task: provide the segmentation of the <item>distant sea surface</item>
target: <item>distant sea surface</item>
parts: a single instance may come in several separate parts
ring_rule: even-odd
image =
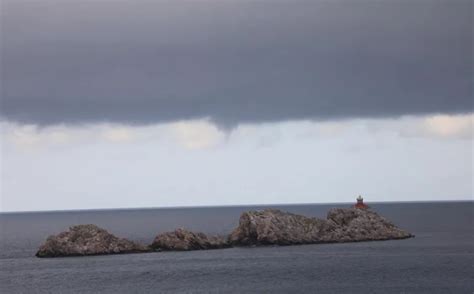
[[[152,253],[121,255],[41,259],[34,256],[37,249],[48,236],[68,229],[70,225],[92,223],[105,228],[115,235],[150,244],[155,234],[181,227],[213,234],[228,234],[238,223],[239,216],[243,211],[270,207],[304,215],[324,218],[331,207],[347,207],[348,204],[268,206],[110,210],[21,213],[0,213],[0,293],[470,293],[474,293],[474,238],[473,234],[474,202],[466,202],[398,203],[371,204],[373,209],[402,228],[414,233],[417,237],[410,239],[389,241],[278,247],[236,248],[204,251]]]

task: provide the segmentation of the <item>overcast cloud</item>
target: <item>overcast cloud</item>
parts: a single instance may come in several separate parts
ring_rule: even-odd
[[[39,124],[109,122],[142,124],[208,117],[224,126],[234,126],[240,123],[311,119],[339,119],[361,117],[394,117],[407,114],[454,113],[472,113],[472,1],[258,1],[254,2],[240,1],[72,1],[46,0],[42,1],[2,0],[1,21],[2,119]]]
[[[250,204],[352,202],[360,193],[369,201],[464,200],[473,198],[473,50],[472,46],[473,2],[469,0],[326,0],[315,1],[179,0],[163,1],[139,0],[0,0],[0,87],[0,211]]]
[[[132,126],[109,124],[94,124],[87,126],[54,126],[43,128],[8,123],[0,124],[0,135],[3,139],[3,160],[0,187],[0,211],[181,206],[294,203],[350,202],[360,193],[369,201],[468,200],[473,196],[472,143],[472,115],[450,116],[406,117],[394,120],[388,119],[317,122],[304,121],[248,125],[240,125],[229,132],[221,132],[211,123],[202,120],[144,126]]]

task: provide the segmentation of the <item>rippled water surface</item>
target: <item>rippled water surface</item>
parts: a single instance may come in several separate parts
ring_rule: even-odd
[[[94,223],[117,235],[148,244],[156,234],[179,227],[183,227],[208,233],[227,234],[237,225],[241,211],[263,207],[227,207],[90,211],[0,214],[0,293],[175,293],[418,293],[474,293],[474,249],[473,224],[474,202],[433,203],[406,203],[372,204],[373,209],[403,228],[415,234],[416,238],[393,241],[255,248],[234,248],[218,250],[186,252],[172,252],[103,256],[45,259],[34,258],[34,253],[47,236],[65,230],[72,224]],[[309,216],[324,217],[328,209],[336,205],[295,205],[276,208]]]

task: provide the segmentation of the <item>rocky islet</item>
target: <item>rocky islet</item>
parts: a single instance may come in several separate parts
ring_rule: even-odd
[[[267,209],[260,211],[248,211],[241,214],[238,225],[228,237],[216,236],[209,236],[203,233],[195,233],[182,228],[173,231],[159,234],[148,247],[126,239],[117,237],[104,229],[91,224],[73,226],[68,230],[57,235],[48,237],[45,243],[41,246],[36,254],[37,257],[56,257],[136,253],[156,251],[183,251],[217,249],[240,246],[288,245],[349,242],[372,241],[411,238],[412,234],[399,228],[389,221],[370,209],[348,208],[334,208],[329,211],[326,219],[314,218],[273,209]]]

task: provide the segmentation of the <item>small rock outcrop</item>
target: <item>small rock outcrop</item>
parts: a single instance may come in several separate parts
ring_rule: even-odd
[[[373,211],[366,209],[359,209],[353,208],[343,209],[342,208],[329,210],[326,220],[308,217],[280,211],[281,210],[268,209],[261,211],[254,211],[244,212],[241,216],[239,222],[239,226],[229,235],[229,244],[236,246],[269,245],[282,245],[351,242],[378,240],[401,239],[413,237],[413,235],[398,228],[393,224]]]
[[[172,251],[204,250],[209,249],[217,249],[229,247],[229,245],[226,239],[218,236],[208,236],[203,233],[195,233],[182,228],[180,228],[172,232],[168,232],[160,234],[156,237],[150,247],[155,250]]]
[[[147,252],[151,250],[147,247],[125,239],[119,238],[101,228],[91,224],[86,225],[78,225],[70,227],[69,231],[63,232],[57,235],[48,237],[45,243],[39,249],[36,254],[37,257],[55,257],[74,256],[97,255],[132,253]]]
[[[375,212],[367,209],[348,209],[336,208],[330,210],[327,215],[328,222],[336,223],[336,229],[331,237],[334,241],[347,242],[359,241],[376,240],[403,239],[413,237],[413,235],[399,228],[389,221]]]

